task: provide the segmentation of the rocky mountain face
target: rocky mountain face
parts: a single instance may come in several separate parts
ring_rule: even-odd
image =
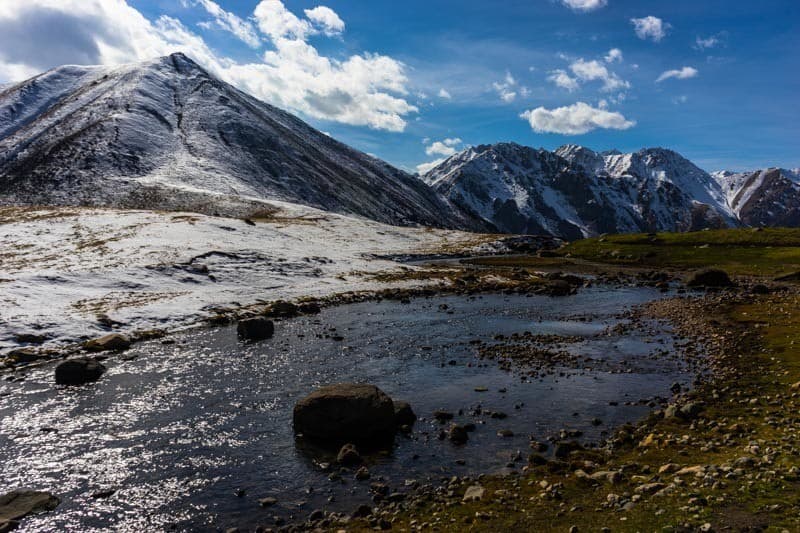
[[[727,205],[725,196],[714,178],[675,152],[659,148],[647,149],[631,154],[613,152],[597,153],[581,146],[565,145],[554,152],[508,143],[473,147],[453,156],[429,172],[424,179],[453,203],[478,213],[503,231],[518,233],[546,233],[569,239],[605,233],[696,230],[701,228],[733,226],[739,224],[736,215]]]
[[[485,221],[453,205],[415,177],[345,145],[316,130],[290,114],[258,100],[217,79],[181,53],[147,62],[117,67],[60,67],[18,84],[0,89],[0,204],[79,205],[181,210],[237,215],[268,208],[265,199],[304,204],[334,212],[352,214],[396,225],[421,225],[478,230],[490,229]]]
[[[780,226],[795,227],[800,226],[800,169],[791,170],[778,168],[772,168],[753,172],[735,173],[724,171],[712,174],[726,196],[727,203],[742,223],[749,226]]]

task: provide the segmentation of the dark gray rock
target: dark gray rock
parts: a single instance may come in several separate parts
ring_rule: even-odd
[[[322,387],[296,403],[294,408],[293,417],[295,432],[307,438],[318,440],[330,445],[344,442],[367,443],[374,443],[378,441],[391,440],[396,430],[394,405],[391,399],[377,387],[367,384],[342,383]]]
[[[710,287],[715,288],[732,287],[733,283],[726,272],[716,269],[705,269],[694,273],[687,279],[687,286],[694,288]]]
[[[404,401],[394,401],[395,418],[396,426],[410,426],[414,424],[417,418],[417,417],[409,403]]]
[[[80,385],[96,381],[100,378],[107,368],[92,358],[81,357],[64,361],[56,366],[55,371],[55,380],[58,385]]]
[[[260,317],[244,319],[238,322],[237,329],[238,337],[243,340],[257,341],[271,338],[274,334],[274,325],[272,321],[268,319]]]

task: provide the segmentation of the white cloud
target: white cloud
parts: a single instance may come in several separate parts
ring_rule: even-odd
[[[517,82],[511,74],[507,72],[503,82],[494,82],[493,87],[503,101],[507,103],[513,102],[517,96],[516,86],[517,87]]]
[[[432,141],[428,138],[423,139],[423,144],[426,145],[425,152],[428,156],[432,156],[439,155],[443,157],[430,162],[423,163],[416,166],[416,169],[419,174],[424,174],[440,164],[463,148],[461,146],[463,143],[462,139],[453,137],[455,138],[447,138],[440,141]]]
[[[666,35],[667,31],[671,26],[658,17],[652,16],[647,16],[642,18],[633,18],[629,21],[634,25],[635,33],[639,38],[645,40],[649,39],[655,42],[661,41]]]
[[[345,29],[345,22],[333,10],[325,6],[318,6],[312,9],[308,9],[304,10],[305,15],[311,22],[320,27],[325,34],[329,36],[337,35],[343,33]]]
[[[685,95],[681,95],[673,98],[672,99],[673,104],[677,105],[684,104],[688,102],[688,97]]]
[[[558,69],[551,72],[547,79],[549,81],[560,87],[572,92],[579,88],[579,84],[577,80],[569,75],[567,72],[561,69]]]
[[[445,161],[445,158],[441,158],[430,162],[420,164],[416,166],[416,170],[420,175],[425,174],[437,166]]]
[[[596,60],[586,61],[581,58],[570,64],[570,69],[576,77],[582,81],[588,81],[599,80],[603,82],[602,91],[609,92],[630,88],[629,82],[621,79],[615,74],[611,72],[602,64]]]
[[[699,73],[698,70],[692,67],[685,66],[680,69],[676,69],[670,70],[664,72],[657,78],[656,83],[672,78],[681,79],[687,79],[696,77]]]
[[[703,50],[714,48],[725,45],[726,39],[728,34],[724,31],[717,34],[706,37],[697,36],[695,42],[694,48],[700,51],[705,51]]]
[[[448,138],[441,141],[436,141],[428,145],[425,151],[427,155],[431,156],[435,155],[450,156],[458,152],[457,147],[462,144],[462,140],[459,138]]]
[[[214,19],[214,24],[220,28],[231,33],[252,48],[258,48],[261,44],[261,40],[256,30],[250,22],[242,19],[236,15],[221,8],[218,4],[211,0],[192,0],[192,4],[202,6]],[[190,5],[189,0],[183,0],[184,5]]]
[[[607,5],[607,0],[562,0],[562,3],[568,7],[576,11],[580,11],[585,12],[592,11],[603,7]]]
[[[604,60],[608,63],[621,62],[623,61],[623,54],[621,50],[617,48],[613,48],[604,56]]]
[[[624,130],[634,126],[636,122],[628,120],[620,113],[593,107],[583,102],[578,102],[573,105],[551,109],[541,107],[523,112],[520,117],[528,121],[533,130],[540,133],[552,133],[577,135],[584,134],[596,129],[609,129]]]
[[[448,100],[452,98],[452,96],[450,92],[443,88],[441,88],[438,93],[438,97],[444,99],[448,99]]]
[[[283,38],[304,40],[314,29],[310,21],[299,18],[288,10],[280,0],[263,0],[255,7],[254,16],[257,21],[259,29],[273,40]]]
[[[367,53],[336,59],[324,56],[306,41],[307,36],[338,27],[328,11],[311,10],[316,20],[302,19],[289,12],[279,0],[262,0],[255,9],[254,16],[258,28],[271,42],[273,48],[264,53],[262,62],[240,63],[212,51],[200,36],[187,29],[179,20],[164,15],[151,22],[123,0],[1,0],[0,5],[0,81],[18,81],[33,74],[61,64],[101,64],[110,65],[145,60],[182,51],[216,75],[259,98],[277,106],[315,118],[392,131],[404,131],[407,116],[418,109],[406,100],[408,82],[403,64],[387,56]],[[246,35],[245,26],[238,26],[236,20],[209,1],[200,4],[229,30]]]

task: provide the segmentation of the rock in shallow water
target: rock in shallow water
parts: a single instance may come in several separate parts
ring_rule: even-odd
[[[335,445],[343,442],[372,443],[389,440],[394,436],[396,429],[394,404],[390,398],[378,388],[373,385],[363,384],[344,383],[322,387],[299,401],[294,407],[293,418],[295,432],[309,438],[331,445]]]
[[[59,498],[47,492],[37,491],[22,489],[18,489],[0,496],[0,528],[5,524],[12,526],[15,521],[25,517],[30,514],[35,513],[53,510],[60,504]]]
[[[117,333],[113,333],[99,338],[90,340],[85,343],[84,347],[89,351],[97,352],[102,351],[119,351],[127,349],[131,346],[131,340],[125,335]]]
[[[265,318],[258,317],[254,318],[244,319],[239,321],[237,327],[237,334],[240,339],[255,341],[271,338],[274,334],[274,322]]]
[[[96,381],[100,378],[105,371],[106,367],[93,359],[83,357],[66,360],[55,367],[55,380],[58,385],[80,385]]]

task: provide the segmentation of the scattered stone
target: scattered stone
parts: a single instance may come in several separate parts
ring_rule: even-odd
[[[277,504],[277,499],[273,497],[266,497],[258,500],[259,505],[262,507],[269,507],[273,506]]]
[[[367,443],[390,440],[396,431],[394,402],[376,386],[365,384],[342,383],[323,387],[297,402],[294,408],[293,417],[295,432],[308,438],[317,439],[330,443],[346,442]]]
[[[85,349],[92,352],[109,351],[121,351],[127,349],[131,346],[131,339],[125,335],[118,333],[113,333],[99,338],[87,341],[84,345]]]
[[[640,485],[634,489],[637,494],[654,494],[658,492],[667,486],[663,483],[653,482],[655,483],[648,483]]]
[[[239,320],[237,330],[238,337],[243,340],[258,341],[270,338],[274,335],[274,323],[268,319],[260,317]]]
[[[355,479],[359,481],[362,481],[370,479],[371,475],[369,470],[366,467],[362,466],[356,471],[355,475]]]
[[[346,466],[352,466],[361,464],[362,458],[355,445],[349,443],[342,446],[337,456],[337,463]]]
[[[465,444],[468,440],[468,433],[464,427],[459,425],[453,425],[450,429],[448,435],[449,440],[455,444],[461,445]]]
[[[499,437],[508,438],[513,437],[514,435],[513,431],[512,431],[508,429],[503,429],[496,432]]]
[[[106,367],[93,359],[84,357],[80,357],[64,361],[55,367],[55,380],[58,385],[82,385],[91,382],[97,381],[105,371]]]
[[[687,281],[687,286],[694,288],[710,287],[715,288],[730,287],[734,285],[726,272],[716,269],[704,269],[692,274]]]
[[[300,312],[299,308],[297,305],[287,301],[279,300],[268,307],[265,314],[268,316],[282,318],[289,318],[297,316]]]
[[[409,403],[404,401],[394,401],[395,422],[397,426],[410,426],[414,424],[417,418],[417,417]]]
[[[463,502],[470,502],[481,501],[485,494],[485,490],[482,486],[478,485],[474,485],[467,488],[465,493],[462,499]]]
[[[454,418],[453,413],[441,410],[436,410],[438,411],[434,411],[433,416],[438,422],[443,423]]]
[[[314,302],[307,302],[299,305],[298,308],[300,313],[305,314],[319,314],[321,311],[321,307],[318,303]]]
[[[6,355],[9,359],[14,361],[14,363],[19,364],[33,363],[43,358],[43,355],[39,354],[36,349],[28,347],[29,348],[19,348],[11,351]]]

